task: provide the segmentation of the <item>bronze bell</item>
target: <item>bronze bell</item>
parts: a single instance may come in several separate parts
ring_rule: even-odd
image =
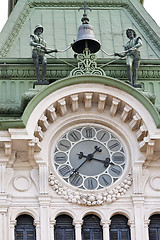
[[[73,43],[72,48],[74,52],[79,53],[83,53],[86,47],[87,48],[89,49],[91,53],[95,53],[99,51],[101,46],[98,40],[96,40],[94,36],[93,27],[91,25],[87,23],[88,24],[83,24],[79,27],[78,31],[78,35],[77,40]]]

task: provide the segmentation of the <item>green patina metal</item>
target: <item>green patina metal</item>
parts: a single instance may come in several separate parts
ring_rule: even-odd
[[[59,49],[64,49],[71,44],[77,35],[78,26],[81,24],[80,20],[83,14],[77,10],[83,4],[83,0],[51,0],[53,1],[45,0],[18,0],[8,21],[0,35],[1,40],[0,45],[0,56],[4,57],[19,58],[31,57],[31,48],[28,43],[29,37],[33,30],[36,24],[41,23],[44,28],[43,36],[47,43],[47,47]],[[153,20],[141,5],[139,0],[103,0],[105,1],[97,0],[92,0],[88,1],[89,8],[90,6],[93,11],[89,13],[90,23],[93,26],[96,39],[100,41],[104,50],[110,53],[118,52],[122,50],[122,46],[127,40],[125,33],[126,29],[133,26],[138,36],[142,37],[143,43],[143,47],[141,51],[141,55],[143,59],[158,59],[160,56],[160,30]],[[72,49],[66,52],[57,54],[56,56],[68,58],[73,56]],[[101,58],[107,57],[100,51],[97,56]]]
[[[21,108],[23,102],[28,99],[28,101],[33,97],[30,95],[35,95],[33,88],[33,84],[36,80],[35,73],[35,68],[33,64],[32,59],[21,59],[21,61],[18,59],[0,59],[0,116],[10,113],[15,114],[15,113],[20,117],[25,107]],[[160,76],[160,60],[158,59],[156,60],[142,60],[138,73],[138,81],[142,86],[143,90],[149,92],[147,93],[156,95],[156,100],[155,104],[160,107],[160,84],[159,80]],[[48,59],[47,78],[51,83],[57,80],[69,77],[70,73],[77,65],[76,59]],[[111,59],[97,59],[97,66],[102,68],[107,76],[113,78],[120,79],[118,80],[126,81],[127,79],[125,60],[121,60],[115,59],[114,63]]]

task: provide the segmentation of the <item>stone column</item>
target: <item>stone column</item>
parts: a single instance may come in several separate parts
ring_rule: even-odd
[[[54,227],[56,223],[56,220],[50,220],[50,240],[54,240]]]
[[[75,227],[75,240],[81,240],[82,238],[81,227],[83,223],[83,220],[75,220],[74,219],[73,224]]]
[[[40,225],[40,221],[38,221],[34,220],[34,225],[36,228],[36,238],[37,240],[41,240],[41,236]]]
[[[9,238],[10,240],[14,240],[15,238],[15,228],[17,221],[16,220],[12,220],[10,221],[10,225]]]
[[[132,240],[136,240],[135,233],[135,222],[134,221],[130,221],[129,219],[128,224],[130,226],[130,230],[131,238]]]
[[[132,196],[132,199],[134,207],[135,224],[135,239],[138,240],[136,239],[146,240],[144,232],[144,197],[141,193],[140,195],[136,194]]]
[[[144,225],[145,236],[145,240],[149,240],[149,226],[150,220],[145,220]]]
[[[110,239],[109,228],[111,221],[112,220],[104,221],[102,219],[101,224],[103,228],[103,240],[106,240]]]

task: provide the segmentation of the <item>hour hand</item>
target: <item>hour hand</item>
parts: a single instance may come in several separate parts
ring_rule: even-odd
[[[84,157],[88,157],[84,155],[83,152],[79,152],[81,153],[77,154],[79,156],[79,160],[80,159]]]

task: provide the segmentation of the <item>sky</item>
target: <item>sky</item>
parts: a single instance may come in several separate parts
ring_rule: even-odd
[[[160,26],[160,0],[144,0],[144,6],[149,13],[159,26]],[[8,0],[0,0],[1,1],[0,6],[0,31],[1,31],[7,19],[8,13]]]

